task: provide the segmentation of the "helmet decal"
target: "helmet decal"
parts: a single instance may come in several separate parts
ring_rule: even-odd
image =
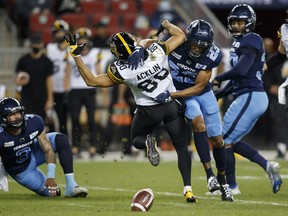
[[[121,40],[129,55],[132,53],[132,52],[128,44],[123,37],[122,37],[120,33],[117,33],[116,36]]]

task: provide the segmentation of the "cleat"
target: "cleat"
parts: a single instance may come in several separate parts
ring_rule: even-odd
[[[192,192],[193,191],[188,190],[190,191],[186,191],[186,193],[184,195],[185,198],[187,203],[194,203],[198,202],[194,196]]]
[[[87,189],[80,186],[75,186],[73,190],[73,193],[69,194],[65,194],[65,197],[73,198],[80,197],[84,198],[88,195],[88,191]]]
[[[147,156],[150,162],[153,166],[158,166],[160,162],[160,156],[157,149],[157,142],[155,137],[156,136],[152,134],[148,134],[147,137],[146,142]]]
[[[209,191],[204,194],[206,195],[221,195],[222,194],[220,190],[215,190],[217,191],[211,192]]]
[[[271,183],[272,187],[272,189],[273,193],[277,193],[279,191],[282,184],[282,180],[280,176],[280,164],[276,162],[268,162],[267,169],[266,168],[266,173],[267,173]]]
[[[211,193],[215,191],[220,189],[220,186],[216,177],[215,176],[211,176],[208,180],[207,189],[208,187],[209,192],[211,192]]]
[[[233,202],[234,200],[231,190],[232,189],[230,189],[228,184],[224,184],[226,185],[222,185],[220,186],[220,190],[222,194],[221,196],[222,200],[222,201],[226,201]]]
[[[240,195],[241,193],[240,189],[239,188],[237,183],[236,187],[232,188],[229,186],[230,189],[232,193],[232,195]],[[220,195],[222,194],[220,190],[217,190],[213,192],[209,192],[209,191],[204,194],[208,195]]]
[[[237,183],[236,186],[233,187],[229,186],[230,189],[233,195],[240,195],[241,193],[240,189],[239,188]]]

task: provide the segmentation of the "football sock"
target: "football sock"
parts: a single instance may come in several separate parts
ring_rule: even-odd
[[[188,151],[187,145],[186,143],[186,139],[184,139],[182,144],[178,142],[177,143],[175,146],[175,149],[177,153],[178,161],[178,168],[181,174],[184,186],[185,185],[191,185],[191,157]]]
[[[64,174],[69,173],[73,173],[73,157],[70,144],[68,139],[66,135],[62,134],[57,134],[55,138],[56,150],[58,154],[60,163],[63,170]]]
[[[207,180],[212,176],[214,176],[214,174],[211,166],[210,168],[206,169],[205,169]]]
[[[235,169],[235,158],[234,154],[233,147],[229,147],[231,148],[226,148],[226,174],[227,184],[228,182],[229,186],[233,186],[232,187],[236,185]]]
[[[73,192],[73,188],[78,185],[77,184],[75,181],[74,177],[74,173],[67,173],[66,175],[65,173],[66,185],[66,191],[68,190],[72,190]]]
[[[195,146],[197,150],[199,156],[202,163],[206,163],[211,161],[210,152],[209,144],[207,139],[206,132],[206,131],[204,132],[194,132],[194,138]]]
[[[267,160],[262,157],[258,152],[258,151],[253,148],[252,146],[247,143],[243,141],[240,141],[236,143],[233,148],[235,152],[248,159],[253,162],[257,163],[259,165],[265,170],[266,170]]]
[[[224,146],[220,148],[213,148],[213,155],[215,160],[216,166],[216,168],[220,171],[224,171],[225,169],[226,155],[225,148]]]
[[[225,175],[220,175],[218,172],[217,179],[219,184],[221,185],[225,185],[226,183]]]
[[[146,144],[145,144],[147,136],[148,135],[140,135],[136,137],[133,139],[133,146],[134,144],[135,148],[140,149],[144,149],[146,148]]]
[[[191,185],[188,185],[184,186],[184,188],[183,192],[184,196],[187,191],[191,191],[192,193],[192,186]]]

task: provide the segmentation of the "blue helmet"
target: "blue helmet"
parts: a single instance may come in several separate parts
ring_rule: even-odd
[[[186,36],[185,49],[190,58],[198,59],[204,57],[208,52],[213,42],[214,38],[214,34],[212,26],[207,22],[203,20],[199,19],[194,21],[190,23],[186,30]],[[200,53],[192,49],[192,46],[197,46],[203,49]]]
[[[256,14],[252,7],[246,4],[238,4],[231,10],[229,16],[227,17],[228,25],[228,33],[234,37],[236,37],[234,38],[240,37],[248,33],[253,31],[255,27],[256,23]],[[245,21],[245,26],[244,30],[240,33],[236,31],[232,27],[231,25],[233,20],[244,21]]]
[[[10,97],[6,97],[0,100],[0,126],[4,127],[5,128],[10,128],[17,129],[22,127],[25,126],[24,121],[24,116],[25,108],[22,106],[20,104],[15,98]],[[19,111],[21,115],[21,119],[18,119],[14,121],[13,122],[9,121],[8,116]]]

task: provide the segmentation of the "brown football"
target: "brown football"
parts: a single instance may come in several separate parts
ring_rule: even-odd
[[[143,211],[141,212],[149,211],[153,204],[154,199],[154,195],[152,190],[150,188],[146,188],[146,189],[139,190],[134,196],[131,203],[131,210],[134,211]]]

